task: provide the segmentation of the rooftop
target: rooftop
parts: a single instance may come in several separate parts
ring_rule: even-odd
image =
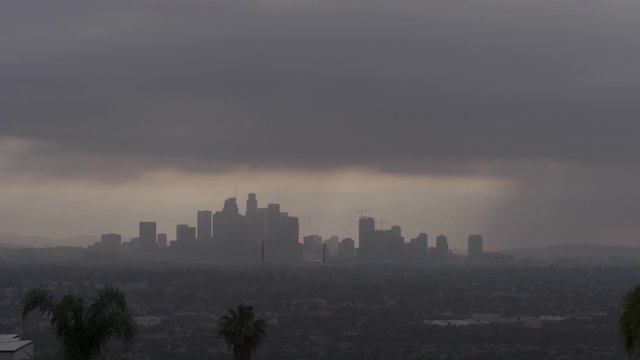
[[[21,340],[18,336],[18,334],[0,334],[0,352],[14,352],[32,343],[32,340]]]

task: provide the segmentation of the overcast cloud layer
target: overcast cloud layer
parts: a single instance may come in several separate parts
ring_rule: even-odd
[[[0,177],[4,182],[89,181],[106,184],[134,181],[164,169],[175,169],[187,177],[197,174],[215,176],[239,171],[276,173],[369,170],[368,181],[376,182],[376,172],[404,176],[507,180],[510,185],[498,204],[492,200],[486,210],[494,215],[480,227],[505,246],[535,243],[593,241],[632,244],[640,233],[634,221],[640,217],[638,156],[640,65],[640,4],[636,1],[504,1],[261,1],[46,1],[4,0],[0,5]],[[416,204],[407,214],[422,211]]]

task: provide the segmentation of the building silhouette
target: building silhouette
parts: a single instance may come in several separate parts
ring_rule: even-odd
[[[285,212],[280,212],[280,204],[268,204],[267,208],[259,208],[255,193],[249,193],[245,215],[239,213],[236,198],[230,198],[225,201],[223,209],[212,215],[212,237],[210,253],[213,257],[226,260],[257,261],[264,257],[264,261],[287,262],[296,260],[299,256],[299,222],[297,217],[290,216]]]
[[[359,222],[358,247],[358,257],[364,260],[372,260],[376,258],[378,254],[378,250],[374,239],[375,233],[375,222],[374,218],[361,216]]]
[[[210,242],[212,237],[212,212],[208,210],[197,211],[197,238],[198,242],[205,244]]]
[[[122,242],[122,238],[120,234],[108,233],[110,234],[105,234],[101,235],[101,240],[93,245],[93,249],[103,254],[109,254],[114,255],[120,252]]]
[[[168,238],[166,233],[158,233],[157,236],[157,244],[158,248],[166,248],[168,245]]]
[[[323,260],[323,243],[321,235],[310,235],[303,237],[303,243],[302,247],[303,251],[303,260]]]
[[[434,253],[435,255],[435,260],[440,261],[445,261],[448,259],[449,253],[448,238],[444,235],[439,235],[436,239],[436,245]]]
[[[156,230],[157,226],[156,222],[139,222],[139,247],[140,251],[147,252],[154,250],[157,246],[156,241],[157,232]]]
[[[405,248],[404,239],[401,235],[401,227],[396,225],[388,230],[375,230],[374,235],[374,254],[372,258],[378,260],[383,260],[402,261],[405,255]]]
[[[338,244],[338,248],[337,255],[339,258],[346,259],[353,258],[355,255],[355,242],[353,239],[349,238],[345,238]]]
[[[246,216],[248,217],[257,215],[258,209],[258,204],[257,200],[256,195],[255,193],[252,193],[248,194],[248,197],[246,205]]]
[[[428,255],[428,237],[426,233],[421,233],[415,238],[411,239],[407,247],[407,257],[409,261],[416,262],[423,262],[427,261]]]
[[[335,257],[337,253],[340,240],[338,236],[333,235],[328,239],[323,240],[325,245],[326,243],[327,258]]]

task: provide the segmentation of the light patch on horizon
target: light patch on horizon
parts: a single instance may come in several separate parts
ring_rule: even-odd
[[[401,176],[358,170],[315,172],[293,171],[275,171],[255,172],[244,170],[215,175],[201,174],[187,174],[174,170],[167,169],[145,175],[133,181],[115,184],[92,180],[56,181],[33,183],[15,183],[2,187],[0,194],[5,200],[0,206],[1,219],[0,228],[22,234],[55,237],[69,237],[79,235],[96,235],[109,232],[121,233],[126,237],[136,236],[138,221],[158,221],[158,231],[168,233],[170,238],[175,237],[175,224],[185,223],[195,226],[196,210],[221,210],[224,200],[233,196],[237,187],[239,211],[244,212],[247,192],[256,192],[261,208],[269,203],[280,203],[282,210],[300,218],[301,236],[318,233],[325,237],[335,235],[357,239],[357,210],[364,209],[372,212],[364,214],[389,223],[384,226],[400,225],[407,241],[421,232],[427,232],[432,240],[440,233],[448,234],[453,247],[464,248],[467,234],[481,232],[492,215],[491,209],[510,191],[509,181],[479,177],[439,177],[419,175]]]

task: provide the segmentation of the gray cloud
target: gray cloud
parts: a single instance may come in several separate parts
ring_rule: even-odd
[[[272,2],[261,4],[191,2],[127,2],[70,1],[40,2],[8,1],[2,5],[1,116],[0,133],[54,142],[62,152],[147,157],[160,165],[173,164],[173,157],[187,157],[214,164],[306,168],[361,165],[392,171],[433,172],[439,162],[473,163],[477,161],[562,160],[636,162],[639,148],[635,140],[637,105],[632,95],[640,83],[634,72],[640,52],[636,44],[638,5],[628,2],[558,2],[515,3],[506,1],[468,2],[321,2]]]

